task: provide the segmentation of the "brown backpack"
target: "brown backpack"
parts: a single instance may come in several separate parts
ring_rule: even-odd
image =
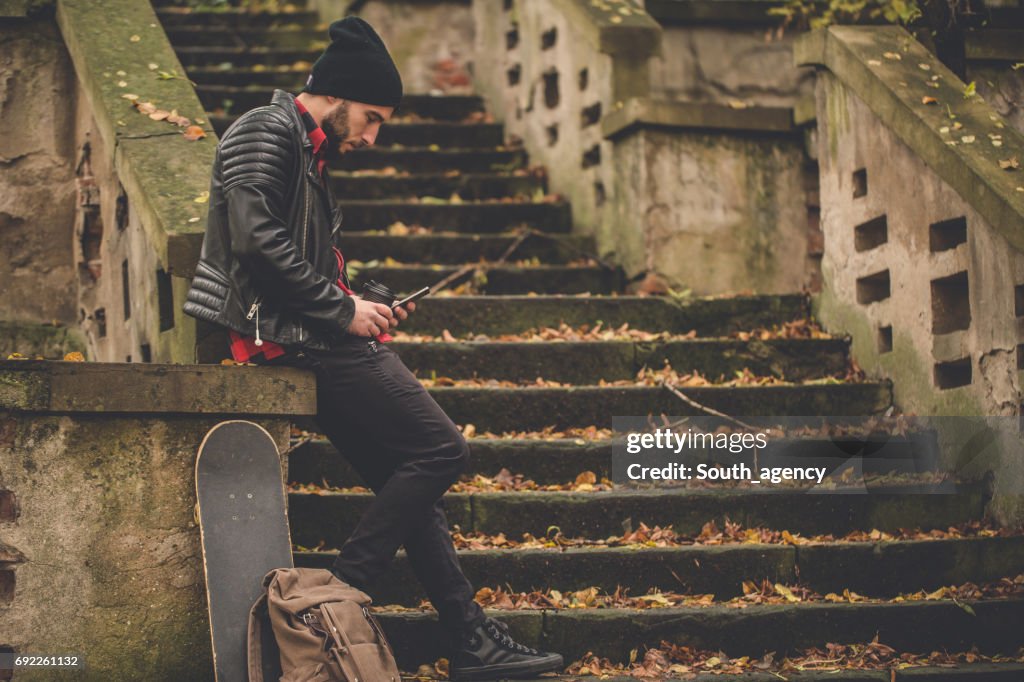
[[[249,682],[265,682],[264,644],[275,643],[280,655],[281,676],[279,682],[400,682],[401,678],[393,653],[380,625],[370,611],[371,598],[364,592],[338,579],[328,570],[304,568],[279,568],[268,572],[263,581],[264,593],[251,608],[248,629]],[[273,633],[273,641],[266,637],[266,626],[268,619]]]

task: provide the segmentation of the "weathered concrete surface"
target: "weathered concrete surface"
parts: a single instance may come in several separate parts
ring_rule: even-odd
[[[204,435],[219,419],[184,416],[154,419],[42,416],[5,412],[1,417],[4,437],[0,445],[0,487],[16,491],[22,511],[18,522],[3,525],[4,538],[23,551],[28,561],[16,568],[16,588],[13,602],[0,608],[0,640],[21,652],[79,653],[86,658],[87,671],[66,672],[66,680],[213,680],[213,673],[199,532],[193,517],[195,453]],[[288,431],[287,419],[263,421],[283,447]],[[17,680],[58,680],[52,671],[19,672]]]
[[[469,0],[434,0],[427,2],[408,0],[401,2],[370,0],[362,4],[355,13],[373,26],[387,46],[399,70],[406,92],[424,93],[438,91],[448,94],[473,93],[474,23]],[[329,23],[351,12],[348,8],[353,4],[348,0],[312,0],[309,6],[318,10],[322,21]]]
[[[752,290],[758,293],[798,292],[803,284],[807,246],[807,220],[801,170],[804,155],[798,138],[749,135],[722,135],[692,130],[640,129],[615,141],[613,162],[617,194],[613,199],[614,214],[601,225],[598,241],[618,244],[617,256],[628,276],[645,270],[660,273],[674,288],[689,288],[696,294],[706,294]]]
[[[1016,190],[1019,183],[1014,175],[1001,169],[998,162],[1013,154],[1024,155],[1024,136],[1005,124],[982,97],[964,97],[966,85],[903,29],[895,26],[881,27],[834,26],[802,36],[794,48],[797,63],[825,66],[848,88],[867,104],[883,123],[943,180],[977,210],[1011,245],[1024,250],[1024,193]],[[1001,145],[991,145],[991,135],[1000,135]],[[826,137],[831,152],[836,140]],[[964,127],[955,129],[954,122]]]
[[[15,567],[14,599],[0,606],[0,641],[20,652],[77,653],[86,657],[87,671],[67,672],[67,680],[213,680],[199,532],[194,519],[194,462],[200,440],[222,417],[251,418],[252,413],[277,414],[260,420],[283,450],[288,442],[291,415],[310,411],[312,379],[264,369],[115,366],[9,360],[0,369],[0,488],[15,494],[20,515],[2,525],[3,541],[23,554],[26,560]],[[51,670],[19,673],[18,679],[58,679]]]
[[[1024,207],[1014,174],[1000,169],[996,161],[1024,151],[1024,139],[1009,126],[997,127],[1000,117],[978,98],[965,100],[954,77],[914,43],[902,48],[894,28],[878,29],[878,35],[845,26],[839,33],[844,43],[822,34],[805,43],[807,60],[827,63],[839,73],[820,73],[817,97],[822,219],[826,248],[822,264],[825,288],[813,306],[828,329],[841,330],[853,336],[852,355],[869,374],[893,378],[895,403],[905,412],[929,415],[1015,415],[1019,412],[1018,332],[1020,310],[1015,301],[1015,287],[1024,280],[1024,259],[1018,249],[1024,242]],[[987,447],[967,446],[971,433],[945,432],[942,446],[950,469],[972,477],[995,472],[995,495],[991,508],[1004,523],[1024,518],[1024,456],[1018,436],[998,427]],[[939,108],[921,103],[918,95],[904,90],[901,81],[941,99]],[[873,288],[858,279],[888,271],[888,287]],[[944,363],[963,361],[963,376],[947,380]],[[948,290],[933,289],[933,281],[952,276],[963,278]],[[887,227],[881,231],[866,227],[884,218]],[[938,89],[925,86],[926,81],[943,83]]]
[[[0,266],[0,289],[5,293],[0,304],[0,319],[39,323],[55,321],[67,325],[76,322],[75,290],[76,276],[73,257],[75,201],[73,137],[67,133],[73,126],[76,97],[74,73],[69,56],[51,19],[0,19],[0,237],[4,245]],[[13,338],[0,339],[0,345],[11,346]]]
[[[68,154],[79,183],[79,211],[65,229],[76,232],[74,260],[79,281],[76,317],[87,338],[89,357],[106,361],[195,361],[195,322],[180,311],[194,263],[191,242],[204,231],[208,204],[195,202],[207,191],[216,138],[190,83],[183,78],[157,78],[159,72],[182,74],[183,70],[148,3],[118,2],[103,5],[69,0],[57,6],[56,22],[74,65],[75,118],[61,136],[76,145]],[[134,109],[125,95],[131,93],[165,111],[176,111],[206,129],[206,139],[187,141],[178,125],[144,116]]]
[[[651,95],[682,101],[727,104],[731,101],[739,101],[748,105],[793,107],[800,98],[813,94],[813,70],[794,67],[792,57],[793,37],[798,33],[789,31],[781,39],[763,27],[744,25],[723,25],[672,25],[663,27],[663,56],[652,59],[650,65]]]

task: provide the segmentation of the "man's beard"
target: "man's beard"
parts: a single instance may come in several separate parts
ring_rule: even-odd
[[[325,160],[336,161],[340,159],[343,153],[340,147],[349,138],[350,130],[348,123],[348,102],[344,102],[337,107],[329,114],[323,117],[321,121],[321,126],[326,138]]]

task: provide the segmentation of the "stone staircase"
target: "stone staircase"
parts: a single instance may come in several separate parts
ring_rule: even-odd
[[[713,381],[685,389],[688,397],[731,415],[880,414],[892,406],[890,385],[862,379],[850,370],[848,339],[780,331],[809,317],[807,302],[801,295],[727,297],[685,300],[626,295],[621,271],[596,259],[592,239],[571,233],[571,206],[547,193],[545,176],[487,115],[479,97],[409,94],[392,122],[383,126],[375,148],[350,152],[331,174],[345,217],[340,245],[356,272],[355,285],[371,277],[403,292],[436,282],[465,264],[497,260],[529,228],[530,232],[504,264],[452,285],[458,293],[427,298],[391,345],[468,435],[473,457],[467,476],[501,477],[501,469],[562,490],[450,491],[445,497],[449,519],[462,536],[553,539],[547,547],[460,549],[460,560],[473,585],[512,593],[557,590],[563,595],[596,587],[600,592],[714,594],[709,604],[649,608],[488,609],[509,624],[516,639],[564,654],[567,663],[599,657],[623,666],[664,642],[734,657],[782,657],[831,643],[868,644],[875,638],[900,652],[969,651],[1016,654],[1024,640],[1017,626],[1024,617],[1024,595],[975,599],[946,598],[891,600],[899,594],[1011,578],[1024,571],[1024,540],[1013,533],[943,534],[935,539],[889,539],[902,528],[930,531],[981,521],[988,493],[982,484],[963,484],[955,495],[810,495],[787,491],[597,490],[576,478],[589,470],[597,482],[611,476],[611,415],[701,414],[658,384],[628,383],[645,367],[657,370],[667,361],[681,373],[696,370]],[[249,12],[233,8],[204,13],[166,5],[157,11],[214,124],[221,132],[241,112],[269,101],[272,87],[298,92],[327,35],[310,10]],[[327,567],[370,500],[360,479],[327,440],[304,438],[290,456],[290,515],[296,565]],[[391,572],[379,580],[373,595],[403,671],[414,671],[444,655],[434,613],[417,609],[424,596],[401,551]],[[1020,680],[1024,665],[1002,664],[803,674],[793,679],[888,680]],[[727,522],[808,536],[878,531],[855,541],[704,542]],[[765,580],[827,594],[849,590],[869,598],[729,604]],[[678,543],[612,547],[601,540],[667,525],[685,539]],[[559,327],[620,330],[606,338],[575,340],[564,328],[559,341],[539,342],[538,328]],[[742,372],[786,381],[715,382]],[[714,672],[717,664],[706,659],[677,674]],[[779,679],[768,667],[744,680]]]

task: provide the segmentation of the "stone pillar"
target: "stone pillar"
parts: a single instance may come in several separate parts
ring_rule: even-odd
[[[283,451],[288,441],[290,417],[315,412],[315,381],[313,375],[291,368],[105,364],[34,361],[0,361],[0,651],[36,654],[75,654],[85,657],[86,671],[18,671],[15,680],[214,680],[199,530],[194,517],[195,493],[194,470],[197,447],[209,429],[224,419],[252,419],[268,429]]]

